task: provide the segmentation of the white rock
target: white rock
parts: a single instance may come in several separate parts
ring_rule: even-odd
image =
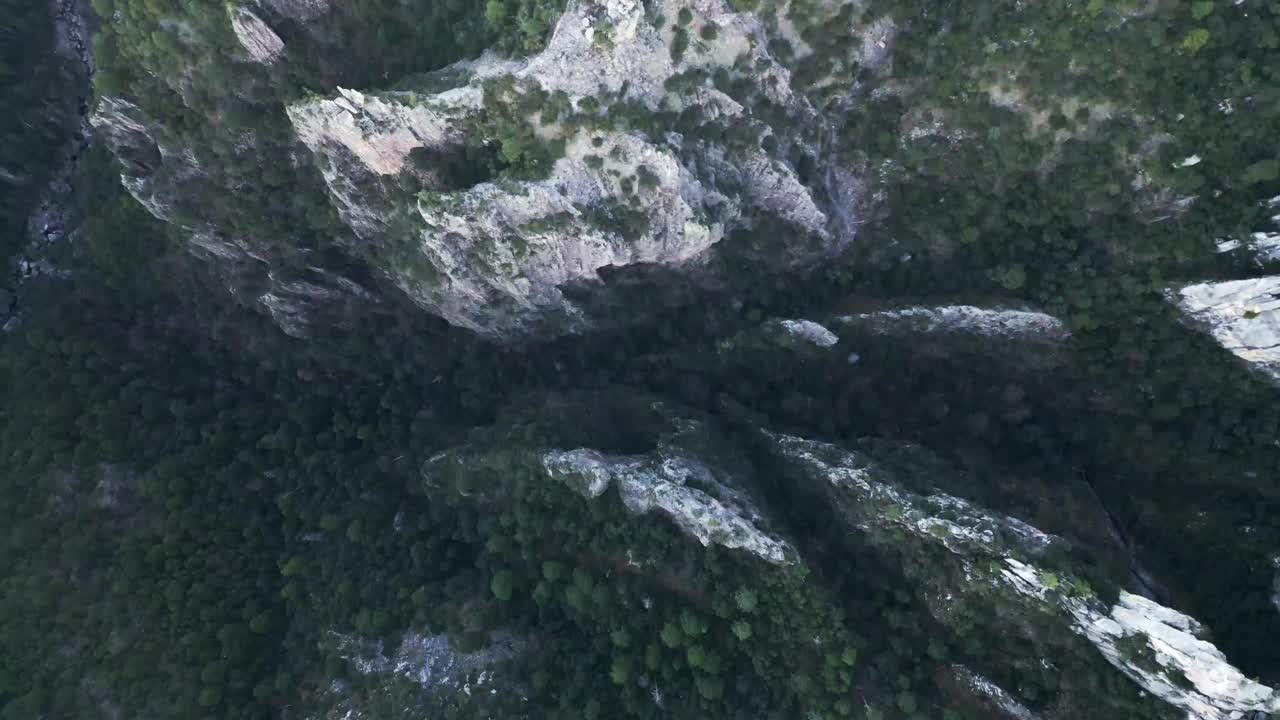
[[[1272,558],[1272,563],[1275,573],[1272,583],[1272,592],[1270,598],[1272,604],[1276,609],[1280,613],[1280,554]]]
[[[1252,279],[1198,284],[1181,288],[1175,300],[1187,317],[1207,330],[1222,346],[1275,380],[1280,382],[1280,275]]]
[[[1048,314],[1031,311],[980,307],[965,305],[931,307],[913,306],[840,317],[840,322],[868,328],[874,332],[891,335],[913,333],[946,334],[970,334],[1007,339],[1023,339],[1062,340],[1069,334],[1060,320]]]
[[[1003,712],[1004,716],[1013,720],[1035,720],[1038,716],[1001,687],[987,678],[963,666],[957,665],[952,667],[952,672],[958,682],[976,694],[986,698]]]
[[[391,102],[353,90],[339,88],[337,98],[318,100],[286,108],[298,139],[314,150],[338,146],[350,152],[369,170],[379,175],[392,175],[401,172],[411,151],[420,147],[437,148],[460,144],[466,136],[458,127],[460,121],[471,116],[480,109],[482,97],[480,89],[468,87],[428,98],[419,103]]]
[[[762,431],[784,457],[807,467],[834,485],[848,490],[861,506],[879,508],[883,511],[865,517],[860,528],[891,527],[905,530],[932,543],[939,543],[955,554],[962,555],[989,551],[997,541],[997,533],[1007,540],[1015,541],[1018,551],[1035,555],[1055,542],[1055,538],[1016,518],[995,514],[973,505],[964,499],[938,492],[925,496],[918,496],[886,480],[876,465],[860,454],[830,444],[787,435]]]
[[[722,224],[703,221],[708,193],[670,151],[631,134],[609,134],[598,149],[591,142],[592,133],[582,132],[570,143],[548,179],[521,183],[519,193],[487,182],[463,192],[442,194],[417,206],[426,229],[420,234],[420,251],[443,278],[440,284],[424,284],[419,277],[391,271],[396,282],[411,298],[453,323],[495,337],[506,337],[553,315],[572,330],[583,325],[579,310],[559,289],[572,281],[596,281],[598,270],[641,263],[679,265],[693,260],[724,236]],[[616,149],[621,154],[624,177],[644,166],[656,182],[629,201],[617,179],[609,174],[612,162],[596,170],[586,163],[587,155],[607,155]],[[645,225],[629,230],[602,223],[583,207],[614,214],[620,224],[628,214],[638,213]]]
[[[372,641],[335,632],[330,632],[337,654],[348,661],[362,674],[396,674],[428,689],[442,688],[461,689],[473,681],[477,684],[492,682],[492,668],[514,657],[524,650],[525,643],[510,634],[498,633],[493,636],[489,645],[473,653],[461,653],[454,649],[446,635],[427,636],[410,630],[404,634],[395,654],[389,658],[385,653],[381,641]]]
[[[1270,232],[1257,232],[1251,234],[1248,245],[1253,257],[1260,262],[1271,262],[1280,261],[1280,233]],[[1271,219],[1280,225],[1280,215]]]
[[[1202,628],[1195,619],[1142,597],[1121,590],[1118,603],[1108,611],[1091,595],[1063,590],[1076,585],[1076,579],[1063,572],[1050,584],[1049,573],[1011,555],[1016,551],[1025,557],[1050,544],[1055,539],[1016,519],[996,515],[957,498],[941,495],[917,496],[878,478],[876,469],[857,454],[835,446],[794,437],[766,433],[784,457],[794,460],[853,493],[854,521],[865,530],[880,530],[892,526],[905,529],[924,542],[939,544],[971,565],[978,560],[996,560],[1001,569],[996,579],[1030,602],[1045,604],[1047,609],[1062,613],[1073,631],[1089,640],[1108,661],[1145,690],[1187,713],[1188,720],[1239,720],[1250,712],[1272,713],[1280,711],[1280,695],[1270,688],[1248,679],[1212,644],[1197,637]],[[1125,654],[1116,642],[1137,636],[1144,642],[1160,668],[1153,670]]]
[[[250,9],[242,6],[227,5],[227,10],[233,30],[242,47],[255,62],[262,64],[274,64],[284,56],[284,43],[270,27]]]
[[[1149,691],[1185,711],[1189,720],[1233,720],[1251,712],[1274,713],[1280,710],[1280,695],[1270,688],[1250,680],[1228,662],[1223,654],[1213,644],[1198,638],[1201,627],[1194,619],[1142,597],[1121,591],[1118,602],[1104,618],[1091,610],[1073,609],[1081,632],[1095,644],[1106,658]],[[1131,663],[1116,646],[1116,640],[1137,634],[1141,636],[1165,672],[1155,673]],[[1181,675],[1193,686],[1188,688],[1168,678]]]
[[[665,450],[638,456],[615,456],[584,448],[566,451],[549,451],[542,456],[542,466],[551,477],[564,481],[589,498],[600,497],[611,484],[616,485],[625,507],[633,514],[644,514],[655,510],[668,517],[683,531],[697,539],[704,546],[715,544],[731,549],[740,549],[775,564],[794,564],[795,553],[787,543],[770,537],[757,527],[750,516],[752,511],[738,502],[741,498],[732,494],[719,498],[687,484],[692,478],[704,485],[716,485],[715,473],[703,464]]]
[[[709,53],[694,52],[692,46],[677,66],[669,55],[669,28],[656,29],[645,17],[645,5],[638,0],[576,0],[565,10],[544,51],[529,59],[526,65],[513,73],[519,78],[534,78],[548,91],[562,90],[575,97],[620,91],[626,85],[627,97],[656,109],[663,99],[677,100],[663,88],[666,80],[679,71],[695,67],[729,66],[744,52],[754,61],[763,60],[765,64],[753,74],[772,101],[784,106],[793,104],[788,72],[769,55],[763,44],[754,40],[763,36],[763,28],[755,13],[731,13],[723,0],[661,0],[653,11],[674,19],[685,6],[691,8],[696,16],[716,23],[719,29],[716,40],[706,43]],[[489,56],[477,68],[479,76],[510,73],[511,66]],[[716,104],[736,104],[720,91],[710,91],[699,100]],[[609,43],[600,42],[600,34],[608,34]]]
[[[1235,238],[1220,239],[1216,244],[1217,253],[1225,253],[1243,249],[1247,255],[1261,265],[1267,263],[1280,261],[1280,233],[1272,232],[1256,232],[1250,234],[1246,240]],[[1280,215],[1271,220],[1276,224],[1280,225]]]
[[[543,51],[523,60],[503,59],[492,53],[454,65],[433,77],[454,88],[417,97],[411,93],[388,93],[380,98],[345,89],[335,98],[304,101],[287,110],[299,139],[321,158],[320,167],[342,218],[367,244],[395,246],[397,257],[378,268],[419,305],[455,324],[497,339],[578,331],[593,321],[560,291],[564,285],[596,282],[601,269],[642,264],[692,269],[702,267],[710,249],[733,229],[753,222],[749,206],[789,222],[820,241],[778,261],[785,268],[832,254],[847,245],[857,228],[856,209],[863,186],[849,173],[827,168],[828,186],[838,193],[839,217],[828,217],[792,167],[758,150],[729,153],[722,147],[668,133],[660,142],[622,131],[565,135],[562,128],[529,121],[540,138],[566,141],[566,151],[545,180],[485,182],[470,188],[432,188],[416,209],[385,189],[380,179],[411,171],[422,180],[431,168],[407,168],[408,154],[419,147],[445,153],[469,140],[485,107],[484,80],[509,76],[518,87],[565,94],[575,103],[588,96],[608,105],[619,100],[653,111],[696,107],[706,116],[740,116],[745,108],[707,82],[671,90],[667,82],[679,71],[723,68],[736,75],[735,63],[745,62],[759,91],[800,121],[816,116],[808,101],[790,91],[789,72],[769,55],[757,14],[731,12],[723,0],[663,0],[649,11],[675,18],[683,7],[692,8],[698,24],[714,21],[719,31],[714,40],[695,39],[679,64],[670,58],[670,27],[654,28],[640,0],[576,0],[564,11]],[[634,176],[642,165],[657,181],[633,194],[622,191],[619,177]],[[416,226],[423,229],[410,239],[399,236]]]
[[[792,336],[822,348],[832,347],[839,342],[839,337],[825,327],[815,322],[807,320],[783,320],[778,323],[782,328]]]
[[[1185,711],[1188,720],[1238,720],[1252,712],[1273,713],[1280,710],[1280,695],[1270,688],[1250,680],[1234,667],[1214,645],[1195,636],[1202,630],[1200,624],[1191,617],[1142,597],[1121,590],[1118,603],[1105,613],[1094,601],[1052,592],[1041,583],[1042,573],[1035,568],[1012,558],[1005,558],[1004,580],[1024,595],[1055,603],[1073,617],[1072,629],[1089,640],[1110,663],[1152,694]],[[1127,638],[1130,643],[1141,642],[1159,665],[1158,670],[1129,657],[1118,643]]]

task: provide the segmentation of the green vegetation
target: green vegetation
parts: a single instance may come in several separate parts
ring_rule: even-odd
[[[1265,141],[1280,131],[1280,38],[1276,8],[1254,10],[1226,3],[1163,3],[1139,14],[1133,4],[1110,2],[1057,6],[1032,13],[1002,13],[1000,2],[942,8],[927,2],[878,0],[857,19],[864,24],[888,14],[898,27],[892,42],[892,75],[920,80],[908,95],[871,97],[847,117],[839,147],[851,161],[902,168],[888,188],[887,222],[862,232],[859,242],[873,246],[890,237],[912,261],[871,282],[890,294],[983,295],[993,292],[1026,300],[1068,321],[1074,333],[1072,364],[1102,401],[1101,412],[1062,435],[1060,448],[1088,448],[1078,466],[1133,528],[1145,557],[1167,577],[1183,577],[1176,601],[1197,616],[1215,618],[1220,643],[1231,657],[1253,667],[1276,667],[1280,654],[1248,628],[1275,621],[1265,608],[1262,577],[1247,570],[1265,562],[1268,540],[1231,554],[1238,562],[1213,562],[1229,521],[1210,520],[1193,542],[1183,535],[1186,504],[1208,496],[1237,512],[1252,503],[1272,507],[1276,501],[1274,474],[1238,483],[1226,479],[1280,462],[1268,446],[1276,396],[1209,341],[1186,332],[1162,295],[1171,284],[1243,272],[1238,261],[1214,255],[1215,238],[1242,237],[1270,226],[1264,200],[1280,193],[1274,144]],[[791,16],[813,48],[840,42],[841,13],[824,14],[817,3],[792,3]],[[986,430],[1002,449],[1025,441],[1046,451],[1046,426],[998,422]],[[1252,586],[1247,602],[1229,602],[1214,588]],[[935,123],[943,130],[906,140],[901,129]],[[844,64],[873,87],[878,71]],[[1140,167],[1153,184],[1146,191],[1132,189]],[[828,63],[840,54],[823,50],[806,63]],[[1173,168],[1192,154],[1204,159],[1193,167]],[[836,283],[856,288],[856,270]],[[1038,111],[1049,114],[1045,127],[1032,121]],[[826,76],[825,66],[808,77]],[[818,88],[810,96],[830,98]]]
[[[832,125],[795,131],[816,149],[762,130],[792,121],[752,89],[749,67],[687,70],[667,82],[673,94],[711,85],[743,103],[743,117],[706,122],[698,109],[654,112],[611,96],[571,98],[494,77],[471,144],[448,156],[412,155],[451,187],[545,177],[565,148],[541,131],[627,131],[780,154],[812,188],[826,187],[830,159],[877,171],[885,211],[863,219],[856,248],[807,277],[779,275],[777,257],[806,238],[766,216],[719,244],[735,286],[696,293],[672,283],[669,304],[618,272],[620,330],[501,350],[384,295],[378,309],[295,342],[226,297],[224,272],[250,302],[262,288],[264,267],[203,265],[189,259],[186,238],[150,217],[116,181],[122,168],[99,146],[83,163],[85,228],[65,290],[0,345],[0,717],[280,718],[333,709],[335,692],[377,719],[428,709],[442,717],[629,718],[988,718],[943,678],[957,664],[983,672],[1045,718],[1164,717],[1082,640],[1050,623],[1034,639],[1001,632],[1019,610],[992,594],[937,601],[950,579],[943,550],[904,538],[861,534],[828,495],[789,480],[759,447],[757,429],[770,427],[877,452],[923,495],[939,489],[1023,518],[1071,541],[1040,583],[1066,596],[1111,598],[1139,562],[1165,583],[1168,602],[1212,624],[1216,642],[1251,675],[1280,680],[1269,561],[1279,543],[1280,396],[1211,341],[1183,325],[1162,294],[1178,282],[1254,271],[1213,253],[1214,241],[1264,228],[1280,186],[1277,8],[1205,2],[1157,4],[1146,14],[1107,0],[1015,11],[1011,4],[874,0],[860,16],[851,4],[731,0],[737,11],[788,12],[812,54],[802,59],[778,36],[768,46]],[[401,84],[493,45],[519,55],[541,46],[564,3],[529,0],[350,2],[308,25],[272,17],[290,51],[277,67],[245,63],[217,2],[94,0],[100,16],[98,94],[124,94],[140,105],[159,144],[197,157],[208,186],[181,199],[174,217],[215,226],[283,271],[366,251],[337,220],[317,169],[295,144],[282,108],[314,92]],[[655,401],[716,425],[748,468],[742,487],[802,558],[784,568],[717,546],[705,548],[658,516],[632,516],[614,490],[590,500],[541,474],[535,449],[589,447],[626,456],[653,450]],[[772,316],[798,317],[901,300],[991,296],[1040,306],[1066,319],[1073,335],[1046,359],[1018,347],[939,345],[842,328],[840,353],[796,355],[759,340],[727,349],[721,341]],[[24,111],[0,119],[0,169],[38,181],[66,132],[46,111],[63,72],[36,48],[49,23],[41,4],[10,3],[0,39],[6,100]],[[458,652],[480,652],[504,632],[529,642],[492,671],[511,693],[435,694],[402,677],[363,676],[341,657],[331,632],[381,643],[390,657],[405,632],[445,635]],[[638,165],[619,201],[577,208],[586,223],[633,240],[652,230],[639,201],[660,182],[652,166]],[[892,70],[901,92],[846,94],[881,82],[846,29],[893,17]],[[684,8],[675,20],[672,59],[719,31]],[[25,221],[29,192],[3,193],[5,240]],[[522,225],[526,234],[557,231],[576,221],[566,212]],[[1143,667],[1155,660],[1136,635],[1120,650]],[[603,171],[605,138],[598,134],[585,164]],[[1203,163],[1172,169],[1192,153]]]

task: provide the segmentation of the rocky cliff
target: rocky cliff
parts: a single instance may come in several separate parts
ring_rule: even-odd
[[[655,404],[650,418],[667,427],[654,437],[631,439],[656,446],[650,453],[623,455],[586,447],[569,450],[521,445],[529,431],[484,432],[483,439],[432,458],[423,467],[424,484],[433,493],[460,493],[459,502],[483,508],[502,508],[514,482],[565,486],[589,503],[619,504],[636,523],[646,512],[660,512],[692,542],[731,549],[730,562],[749,564],[753,556],[767,563],[752,572],[773,573],[823,556],[832,565],[801,574],[810,583],[839,582],[840,568],[874,566],[896,576],[889,584],[906,589],[933,627],[925,636],[930,648],[944,636],[981,638],[963,652],[955,693],[971,693],[1009,718],[1030,717],[1017,690],[1029,681],[1010,676],[997,657],[1012,650],[1034,658],[1057,679],[1048,697],[1037,696],[1038,717],[1168,717],[1165,704],[1194,720],[1223,720],[1263,716],[1280,710],[1280,693],[1247,678],[1211,643],[1195,619],[1116,586],[1097,567],[1073,558],[1069,541],[1046,533],[1017,518],[993,512],[936,489],[919,494],[902,485],[898,474],[915,475],[928,465],[939,485],[948,484],[936,472],[955,472],[925,452],[859,441],[860,450],[761,429],[754,438],[735,437],[679,410]],[[762,511],[757,498],[770,484],[786,487],[794,502],[811,509],[803,517]],[[1085,689],[1112,666],[1137,685],[1103,697]],[[802,558],[787,537],[814,522],[824,525],[825,548],[808,547]],[[627,552],[635,572],[659,584],[670,569]],[[869,707],[894,700],[862,686]],[[988,678],[1002,676],[1013,684],[1003,687]],[[917,662],[935,662],[922,649]],[[751,466],[732,460],[751,457]],[[957,695],[942,703],[963,703]]]
[[[642,3],[637,0],[573,2],[562,16],[542,53],[516,61],[488,55],[409,82],[399,91],[374,94],[343,90],[338,97],[295,104],[288,112],[297,136],[317,155],[333,200],[346,223],[363,241],[388,251],[381,270],[422,307],[454,323],[499,339],[580,330],[596,322],[561,291],[567,284],[600,283],[599,272],[637,265],[664,265],[686,276],[708,265],[712,253],[738,230],[772,216],[806,240],[768,259],[778,269],[796,269],[837,253],[853,241],[862,188],[853,169],[827,158],[825,186],[806,187],[787,158],[794,153],[810,153],[822,128],[812,104],[791,90],[788,70],[769,54],[767,33],[753,14],[732,12],[723,2]],[[531,165],[526,173],[474,183],[445,175],[439,164],[469,147],[486,149],[506,163]],[[682,36],[699,35],[682,54],[672,50],[672,29],[659,20],[691,12],[692,21],[676,31]],[[551,148],[534,161],[532,144]]]

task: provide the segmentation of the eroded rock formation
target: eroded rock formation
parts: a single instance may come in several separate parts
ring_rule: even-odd
[[[721,1],[668,0],[649,10],[635,0],[583,0],[573,3],[560,20],[545,50],[525,60],[507,60],[491,55],[452,66],[419,83],[422,90],[374,94],[343,90],[336,98],[313,100],[288,108],[297,136],[317,155],[336,207],[357,236],[385,250],[380,269],[418,304],[454,323],[496,338],[572,332],[594,324],[561,290],[572,283],[595,283],[601,270],[640,265],[696,270],[734,230],[753,224],[758,213],[771,216],[815,240],[770,261],[788,269],[839,251],[854,237],[848,214],[857,210],[858,184],[848,169],[830,168],[848,191],[831,195],[803,184],[778,148],[806,145],[816,114],[806,99],[790,91],[788,71],[769,55],[759,19],[751,13],[733,13]],[[537,179],[502,178],[461,185],[441,173],[442,160],[469,147],[488,147],[510,163],[519,160],[521,142],[554,147],[556,156]],[[691,9],[695,26],[715,26],[681,56],[670,51],[671,29],[653,23],[655,16],[673,17]],[[714,73],[749,84],[749,94],[732,96],[705,80]],[[743,102],[766,104],[787,121],[769,124]],[[406,175],[415,178],[416,194],[404,192]],[[433,159],[414,167],[414,153]]]

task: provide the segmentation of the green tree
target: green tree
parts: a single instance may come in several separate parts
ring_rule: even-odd
[[[512,598],[514,578],[511,572],[507,570],[501,570],[493,576],[490,587],[494,597],[503,602],[508,602]]]

